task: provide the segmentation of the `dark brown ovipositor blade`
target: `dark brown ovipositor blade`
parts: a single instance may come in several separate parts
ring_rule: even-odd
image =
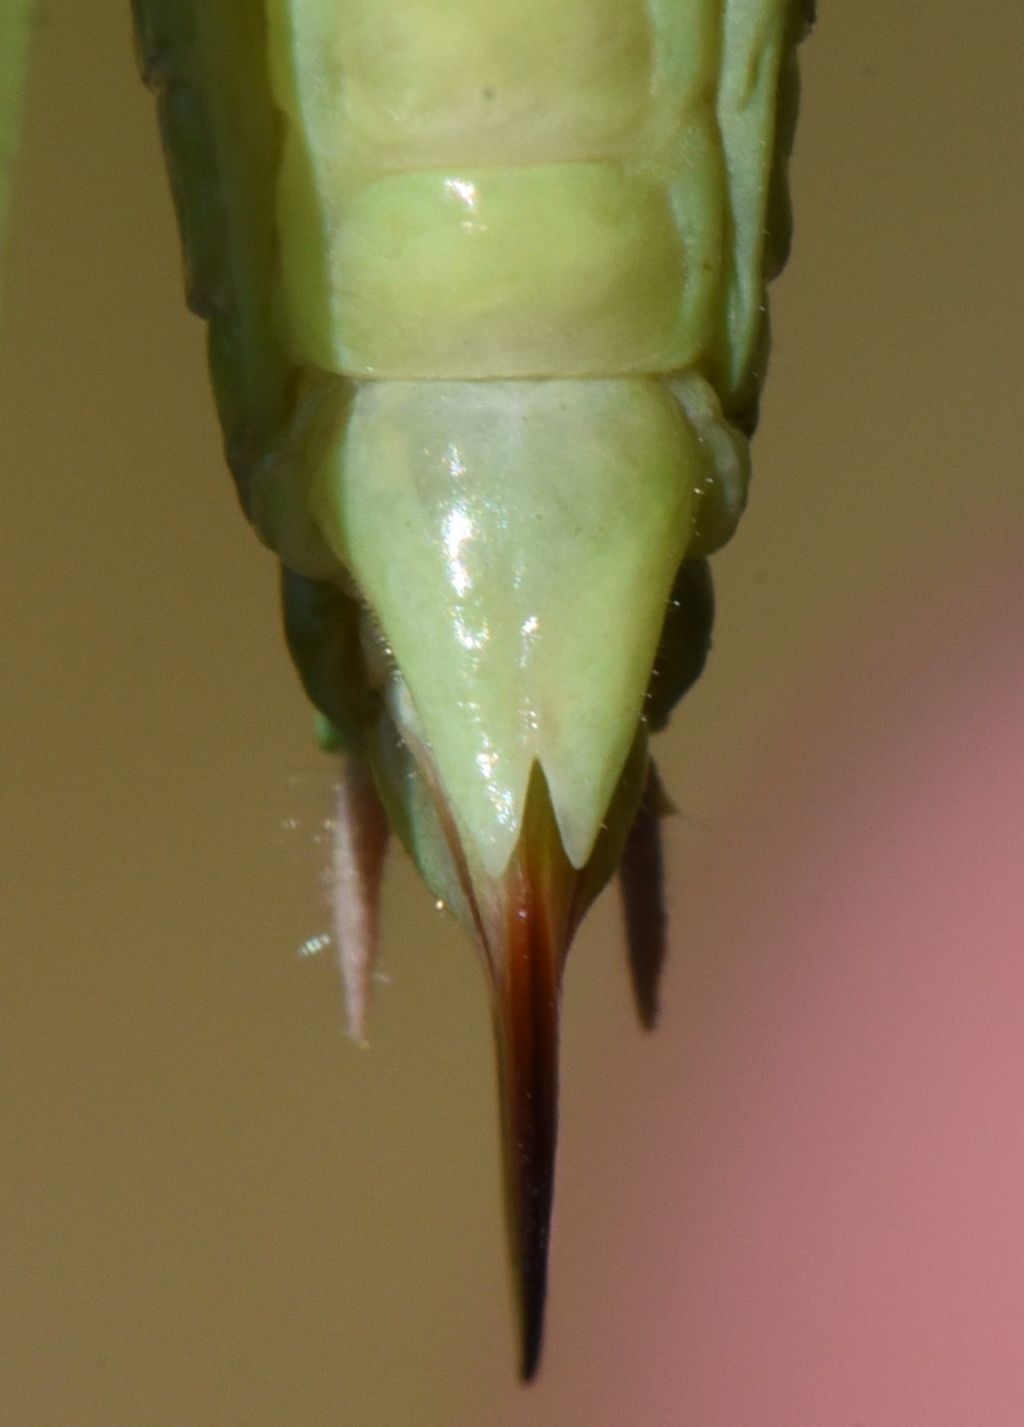
[[[521,1336],[521,1375],[529,1381],[538,1368],[542,1339],[557,1140],[559,1007],[561,971],[567,947],[568,894],[574,875],[562,853],[563,868],[551,863],[542,848],[526,847],[522,864],[513,870],[505,912],[504,975],[497,988],[497,1038],[509,1239],[516,1284]]]
[[[524,1380],[532,1379],[537,1369],[541,1350],[556,1153],[558,1077],[558,996],[557,953],[545,915],[533,906],[522,920],[517,907],[510,905],[506,979],[498,991],[496,1020],[509,1243],[515,1281],[521,1345],[520,1371]]]
[[[535,1377],[541,1354],[557,1141],[559,1009],[561,977],[572,929],[570,917],[578,874],[564,852],[543,774],[536,769],[526,803],[521,837],[509,865],[498,878],[467,874],[466,881],[491,983],[498,1070],[508,1238],[520,1335],[520,1373],[525,1382]]]

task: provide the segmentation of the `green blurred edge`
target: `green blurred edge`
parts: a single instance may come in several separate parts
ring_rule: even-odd
[[[0,0],[0,313],[2,309],[7,232],[17,148],[20,136],[22,110],[26,83],[30,37],[35,0]]]

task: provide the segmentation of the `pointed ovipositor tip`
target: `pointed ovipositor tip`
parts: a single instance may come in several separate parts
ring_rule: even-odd
[[[543,779],[538,777],[529,795],[522,836],[510,865],[485,896],[477,896],[481,933],[493,979],[508,1237],[519,1329],[521,1378],[525,1383],[535,1378],[541,1358],[557,1143],[559,1006],[561,974],[570,932],[570,913],[576,875],[564,852]]]
[[[508,1228],[520,1332],[520,1371],[524,1382],[533,1378],[538,1368],[542,1342],[557,1136],[558,1057],[558,977],[556,948],[552,946],[545,913],[528,897],[526,906],[508,908],[509,919],[506,978],[499,990],[499,1053]]]

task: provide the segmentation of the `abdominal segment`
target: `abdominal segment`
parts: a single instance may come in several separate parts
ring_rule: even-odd
[[[748,384],[763,312],[761,284],[736,271],[742,253],[759,269],[772,149],[770,129],[742,170],[728,163],[738,124],[775,84],[786,9],[768,0],[569,0],[500,7],[487,0],[267,0],[269,88],[282,120],[275,197],[278,332],[291,359],[313,385],[351,385],[308,491],[319,530],[380,623],[405,682],[402,705],[443,776],[462,833],[493,872],[515,845],[534,759],[543,768],[573,864],[586,862],[637,727],[670,586],[680,562],[727,539],[745,502],[746,442],[728,419]],[[461,603],[429,560],[469,509],[478,569]],[[592,657],[583,617],[614,626],[621,668]],[[473,645],[454,622],[454,604],[496,602]],[[586,510],[611,554],[600,561],[573,516]],[[532,634],[528,642],[498,635],[513,604]],[[540,668],[566,671],[558,691],[526,691]],[[587,570],[610,594],[604,612],[586,606]],[[385,555],[423,599],[406,600],[380,563]],[[557,730],[573,721],[601,732],[581,748]],[[745,77],[737,88],[720,68],[729,43]],[[285,545],[283,559],[301,569],[309,554]],[[650,439],[629,441],[642,408]],[[551,604],[551,572],[558,572],[562,604]],[[629,535],[648,531],[639,561]],[[537,513],[540,493],[560,500]]]
[[[270,0],[272,83],[287,124],[278,200],[285,307],[295,357],[341,374],[404,379],[578,377],[667,372],[692,365],[710,344],[723,281],[724,165],[715,107],[719,4],[631,0],[534,0],[508,9],[488,3],[308,3]]]

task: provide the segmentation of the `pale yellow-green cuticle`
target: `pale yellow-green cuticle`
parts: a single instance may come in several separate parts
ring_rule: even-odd
[[[384,177],[356,192],[346,212],[328,282],[340,298],[335,370],[389,377],[472,378],[602,375],[673,368],[681,349],[674,311],[683,279],[683,254],[663,189],[609,164],[568,164],[487,170],[463,169]]]
[[[581,867],[588,857],[633,738],[672,579],[690,539],[700,443],[672,397],[653,379],[578,382],[372,383],[361,388],[344,433],[322,475],[317,501],[322,524],[377,615],[417,714],[416,736],[428,742],[454,812],[492,874],[500,871],[515,843],[531,768],[537,760],[545,770],[567,853]]]
[[[656,373],[701,367],[739,401],[756,353],[762,314],[764,227],[773,150],[771,119],[790,8],[778,0],[576,0],[558,7],[541,0],[506,10],[488,3],[268,0],[272,83],[291,130],[277,198],[287,325],[296,359],[355,374],[420,378]],[[454,213],[444,183],[474,187],[489,214]],[[513,314],[530,330],[554,285],[564,294],[550,312],[548,330],[510,331]],[[571,323],[579,339],[572,351],[568,333],[553,335],[557,323]]]
[[[401,680],[394,718],[435,767],[462,830],[492,873],[513,847],[533,761],[542,763],[569,855],[585,861],[632,740],[673,575],[682,556],[713,550],[730,536],[747,495],[747,441],[729,425],[730,401],[745,394],[763,319],[761,256],[772,149],[764,96],[773,96],[787,9],[776,1],[577,0],[558,6],[539,0],[506,10],[480,3],[269,0],[272,84],[287,121],[277,196],[283,318],[295,361],[372,384],[362,387],[324,448],[314,513],[334,557],[350,571],[384,631]]]
[[[514,5],[497,5],[491,0],[401,0],[385,5],[376,0],[351,0],[326,63],[337,73],[350,75],[345,110],[357,143],[429,167],[440,161],[514,163],[590,157],[638,127],[647,101],[651,37],[643,5],[615,0],[522,0]]]
[[[418,767],[435,770],[471,854],[494,873],[513,844],[533,761],[543,766],[567,851],[585,861],[633,742],[668,593],[680,559],[714,550],[731,535],[746,498],[747,442],[732,421],[749,421],[761,379],[766,271],[777,264],[784,205],[774,128],[780,71],[798,34],[795,0],[527,0],[508,8],[483,0],[215,0],[136,0],[173,130],[168,136],[196,306],[208,314],[220,409],[250,517],[293,571],[337,582],[366,601],[396,664],[384,700]]]

